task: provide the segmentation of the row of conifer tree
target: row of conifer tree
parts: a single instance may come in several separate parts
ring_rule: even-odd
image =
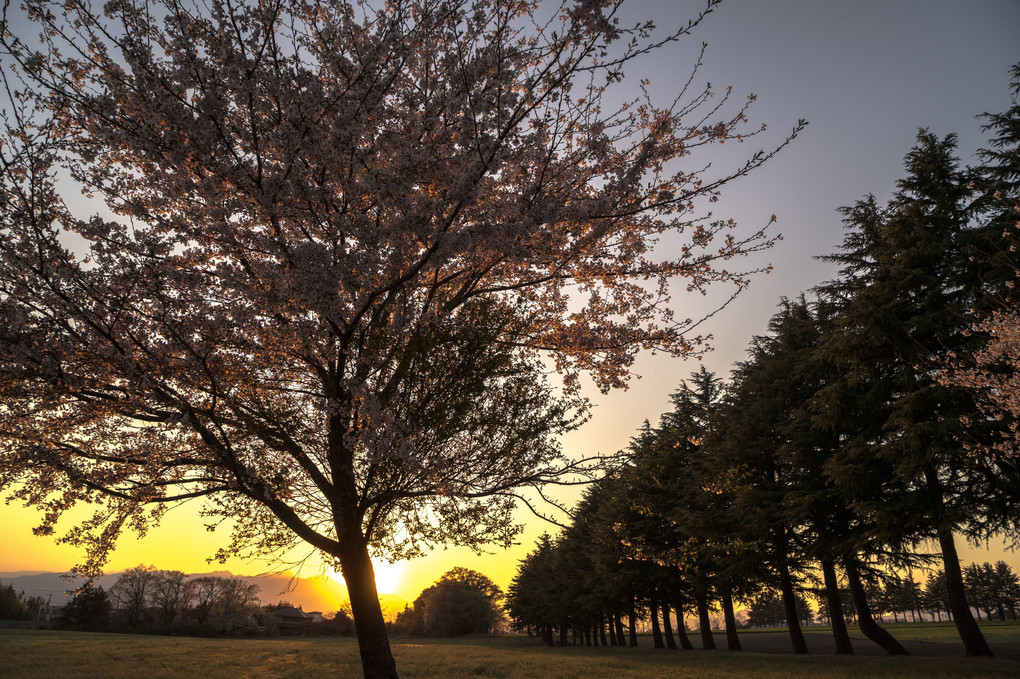
[[[905,173],[887,203],[869,195],[841,209],[846,235],[837,253],[822,258],[838,267],[838,276],[794,300],[783,298],[764,335],[752,339],[746,356],[726,382],[704,368],[682,383],[656,426],[646,425],[634,438],[615,469],[589,489],[574,513],[575,520],[556,541],[545,536],[523,563],[508,593],[509,612],[518,625],[564,643],[571,629],[623,644],[625,619],[649,615],[657,645],[673,643],[670,610],[698,617],[704,646],[713,648],[708,611],[717,603],[723,611],[729,646],[738,649],[733,600],[748,601],[768,590],[780,592],[794,652],[807,652],[796,609],[798,593],[817,577],[822,600],[831,617],[838,653],[852,653],[841,592],[847,590],[861,632],[894,655],[907,652],[874,617],[868,586],[889,572],[939,567],[944,575],[947,606],[969,655],[992,655],[972,613],[957,552],[958,540],[1018,535],[1020,468],[1016,431],[1018,392],[1011,380],[1020,352],[1008,330],[1018,326],[1011,293],[1018,269],[1014,254],[1020,209],[1020,65],[1013,68],[1013,106],[1004,113],[983,115],[988,141],[975,166],[964,167],[957,156],[956,137],[921,130],[905,159]],[[676,631],[681,645],[691,646],[681,624]]]

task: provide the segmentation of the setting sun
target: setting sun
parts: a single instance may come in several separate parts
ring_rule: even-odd
[[[378,594],[395,594],[401,584],[404,566],[404,562],[389,563],[383,560],[373,559],[372,562]],[[329,576],[339,582],[343,582],[343,575],[338,571],[332,571]]]

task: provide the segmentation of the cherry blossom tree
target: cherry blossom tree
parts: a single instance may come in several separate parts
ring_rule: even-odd
[[[0,490],[43,511],[40,533],[49,534],[66,508],[97,502],[101,510],[60,538],[88,549],[84,572],[95,574],[124,528],[144,532],[172,505],[201,496],[211,523],[232,519],[232,538],[220,554],[277,555],[303,542],[339,566],[348,585],[366,677],[396,676],[376,593],[370,554],[410,557],[432,543],[508,543],[517,531],[510,512],[525,489],[583,479],[588,463],[564,457],[556,437],[585,417],[579,377],[587,373],[602,390],[624,386],[638,351],[656,350],[683,357],[702,348],[697,319],[676,316],[670,290],[704,291],[715,282],[743,289],[759,265],[733,268],[732,259],[768,248],[775,238],[763,229],[744,233],[705,210],[725,183],[758,168],[790,138],[721,171],[700,157],[706,146],[753,137],[745,103],[698,86],[694,74],[657,107],[646,82],[635,99],[621,98],[627,64],[685,36],[718,2],[713,0],[688,23],[663,33],[650,23],[622,25],[619,0],[566,0],[558,4],[519,0],[263,1],[112,0],[100,10],[84,0],[23,0],[19,10],[5,5],[2,45],[5,126],[0,141],[0,395]]]

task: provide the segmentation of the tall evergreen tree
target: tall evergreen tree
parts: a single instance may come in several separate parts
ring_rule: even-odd
[[[974,517],[973,474],[970,458],[959,441],[963,435],[961,419],[974,411],[974,401],[963,389],[942,385],[935,377],[951,355],[968,347],[967,327],[975,291],[967,284],[966,233],[968,226],[968,181],[957,165],[955,135],[940,138],[923,129],[905,160],[906,176],[898,182],[898,189],[885,210],[878,210],[872,197],[844,210],[850,230],[840,253],[826,258],[841,265],[841,279],[819,289],[830,301],[840,304],[831,332],[829,353],[840,357],[842,378],[855,387],[858,396],[867,399],[870,423],[855,434],[847,461],[862,462],[890,470],[880,502],[859,507],[874,514],[872,522],[888,541],[936,538],[941,546],[954,618],[968,655],[992,655],[967,606],[953,531],[966,529]]]

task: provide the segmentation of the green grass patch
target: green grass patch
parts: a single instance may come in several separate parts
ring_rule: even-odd
[[[406,679],[439,677],[462,678],[474,677],[584,679],[603,677],[639,678],[670,677],[679,679],[755,677],[765,679],[784,677],[814,679],[819,676],[853,679],[876,677],[999,677],[1020,675],[1020,662],[1001,659],[970,659],[963,657],[840,657],[818,654],[802,656],[748,652],[668,652],[649,649],[597,648],[579,647],[547,648],[521,637],[454,640],[394,640],[393,647],[399,672]],[[8,679],[36,679],[40,677],[95,679],[198,679],[360,677],[360,660],[354,639],[210,639],[24,630],[0,630],[0,675]],[[1013,627],[1013,641],[1020,627]]]
[[[960,638],[954,623],[950,622],[924,622],[920,623],[910,623],[886,624],[885,627],[898,639],[904,641],[920,641],[946,643],[961,643]],[[985,639],[993,646],[998,642],[1020,642],[1020,622],[1014,621],[981,621],[980,626]],[[851,636],[857,638],[865,638],[855,626],[850,627]]]

